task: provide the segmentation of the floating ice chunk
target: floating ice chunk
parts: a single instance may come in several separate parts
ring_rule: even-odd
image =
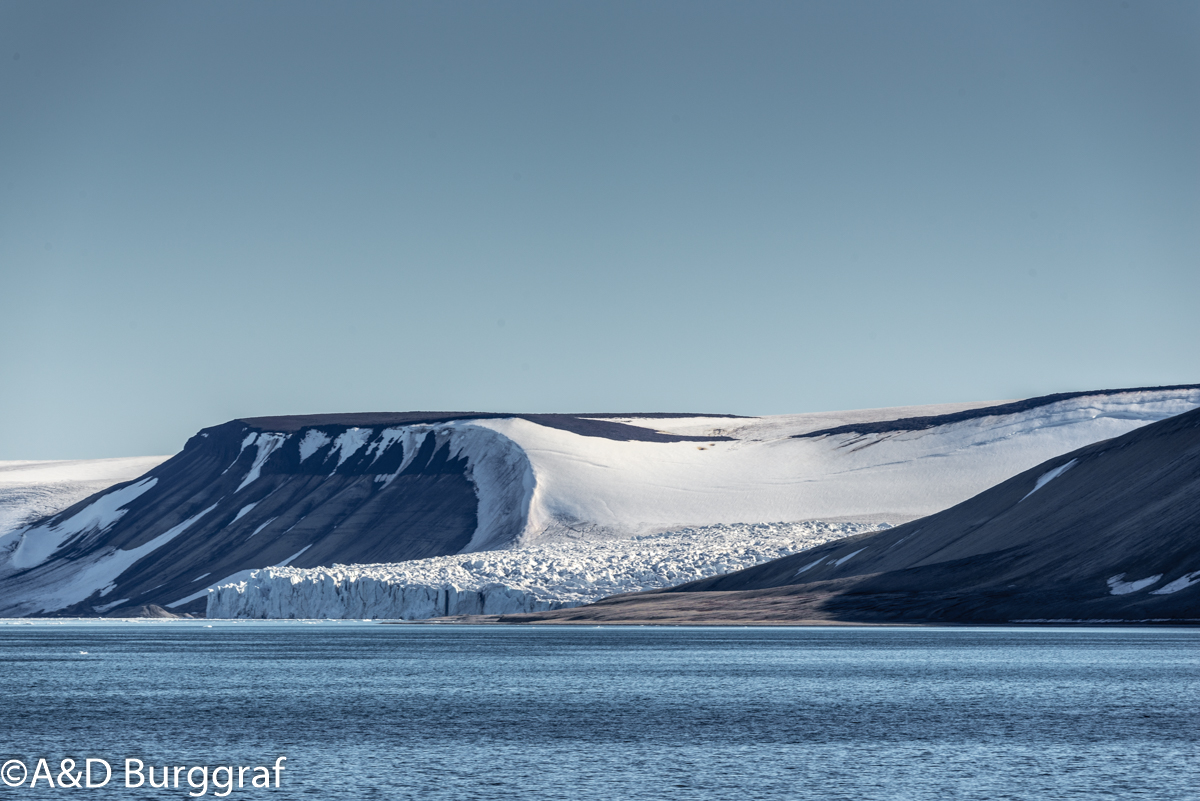
[[[332,440],[329,436],[323,432],[315,429],[309,429],[299,444],[300,461],[303,462],[319,450],[327,445]]]
[[[1128,582],[1122,580],[1126,574],[1122,573],[1109,578],[1107,582],[1110,588],[1110,594],[1115,595],[1129,594],[1141,590],[1154,584],[1162,578],[1162,574],[1158,574],[1144,579]]]
[[[1077,463],[1078,459],[1073,459],[1068,462],[1045,473],[1038,478],[1033,489],[1028,492],[1021,500],[1022,501],[1044,486],[1052,480],[1063,474]]]
[[[1200,570],[1187,574],[1165,585],[1160,589],[1152,591],[1151,594],[1162,595],[1175,593],[1197,583],[1200,583]]]
[[[259,477],[263,466],[272,453],[284,444],[288,435],[280,433],[262,433],[257,435],[254,443],[257,448],[257,454],[249,471],[235,492],[240,491]]]

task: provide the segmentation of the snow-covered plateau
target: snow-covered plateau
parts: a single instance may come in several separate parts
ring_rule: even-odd
[[[617,540],[565,541],[515,550],[489,551],[388,564],[352,565],[312,568],[273,567],[250,572],[244,580],[218,586],[207,595],[207,618],[346,618],[419,619],[458,615],[488,615],[541,611],[578,606],[616,594],[663,588],[738,570],[851,535],[883,529],[887,524],[802,522],[790,523],[707,526]]]
[[[1200,406],[1200,385],[1063,394],[1007,403],[975,403],[763,417],[652,414],[580,415],[449,412],[364,413],[240,419],[202,430],[189,440],[182,452],[138,477],[0,534],[0,615],[112,614],[150,604],[198,614],[213,588],[249,580],[250,572],[266,568],[327,569],[332,565],[387,565],[474,553],[525,550],[567,543],[613,543],[617,551],[647,535],[722,526],[748,532],[756,525],[812,521],[901,524],[948,508],[1049,459]],[[514,586],[504,572],[486,583]],[[617,582],[623,590],[653,587]]]

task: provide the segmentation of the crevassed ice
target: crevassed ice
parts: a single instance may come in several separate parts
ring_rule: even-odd
[[[215,587],[225,585],[243,583],[250,579],[257,570],[242,570],[218,580],[183,598],[166,604],[167,609],[175,608],[208,595]],[[297,558],[312,546],[308,545],[289,557],[271,567],[284,567]]]
[[[716,525],[615,540],[561,542],[519,549],[479,552],[389,564],[321,567],[306,569],[282,567],[261,569],[217,587],[208,597],[208,617],[275,618],[423,618],[459,614],[500,614],[577,606],[615,594],[662,588],[738,570],[855,534],[877,530],[880,526],[857,523],[788,523]]]

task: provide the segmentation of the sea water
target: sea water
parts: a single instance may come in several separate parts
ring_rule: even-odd
[[[191,768],[283,766],[278,787],[245,786],[220,797],[288,799],[848,799],[1195,799],[1200,791],[1200,631],[1184,629],[493,627],[345,623],[197,621],[0,624],[0,760],[19,760],[32,773],[41,758],[58,778],[63,760],[105,759],[114,777],[101,788],[0,787],[1,798],[200,798],[185,778]],[[183,767],[179,789],[125,788],[125,759],[160,768]]]

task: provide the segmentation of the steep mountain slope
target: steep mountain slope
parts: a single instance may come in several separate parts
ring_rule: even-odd
[[[947,510],[890,530],[848,538],[752,568],[655,593],[614,599],[556,618],[584,622],[684,621],[1023,622],[1069,621],[1200,622],[1200,408],[1055,458]]]
[[[679,415],[504,415],[473,413],[392,413],[247,419],[206,429],[192,438],[182,452],[136,481],[112,488],[54,516],[0,537],[0,615],[59,613],[98,614],[151,603],[182,611],[203,611],[208,588],[241,578],[252,569],[283,565],[300,567],[384,563],[569,540],[618,538],[695,526],[849,519],[862,522],[901,521],[941,510],[1049,457],[1200,405],[1200,387],[1180,387],[1061,396],[995,412],[975,404],[902,412],[888,410],[775,418]],[[911,430],[821,432],[831,424],[887,422],[901,416],[926,420]]]
[[[167,460],[170,456],[150,456],[84,460],[34,461],[0,461],[0,536],[42,518],[55,514],[92,495],[120,483],[129,481]]]

